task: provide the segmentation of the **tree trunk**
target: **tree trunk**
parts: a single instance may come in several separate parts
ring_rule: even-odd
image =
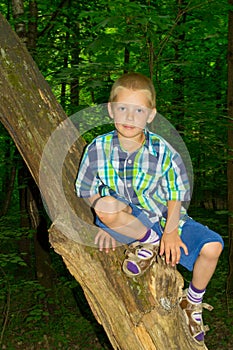
[[[36,182],[39,186],[53,222],[50,231],[50,241],[56,252],[62,256],[67,267],[81,285],[96,318],[103,326],[109,338],[114,349],[129,350],[186,350],[205,349],[191,341],[183,329],[184,323],[183,319],[180,315],[178,304],[183,284],[183,280],[181,276],[175,269],[163,264],[162,260],[154,264],[150,271],[140,278],[128,279],[121,271],[124,247],[118,247],[115,253],[104,254],[87,244],[87,238],[92,241],[95,230],[91,224],[92,220],[91,211],[75,196],[74,185],[78,165],[83,149],[83,141],[74,142],[78,139],[77,131],[55,99],[50,89],[24,46],[4,19],[0,15],[0,55],[1,59],[0,72],[0,118],[15,142]],[[59,149],[59,157],[54,156]],[[57,167],[62,170],[58,174]]]
[[[176,128],[179,133],[183,134],[185,129],[184,116],[184,111],[183,109],[185,96],[184,98],[185,77],[183,65],[175,64],[173,70],[174,70],[173,75],[173,102],[172,100],[174,119],[178,121]],[[174,60],[175,63],[183,62],[183,58],[182,47],[183,43],[185,40],[185,30],[180,28],[184,28],[186,22],[187,14],[183,9],[187,6],[186,1],[182,0],[177,0],[177,9],[178,13],[177,13],[176,17],[181,19],[177,22],[176,29],[173,34]]]
[[[15,29],[17,33],[18,36],[25,42],[26,42],[27,35],[26,34],[26,28],[25,21],[22,16],[24,13],[24,1],[22,0],[13,0],[12,3],[12,10],[14,19],[16,19]]]
[[[20,215],[20,227],[23,231],[23,236],[22,234],[18,243],[18,247],[24,261],[31,270],[32,265],[32,254],[31,239],[27,236],[29,236],[29,230],[32,229],[29,215],[28,210],[28,202],[29,190],[27,186],[28,181],[28,177],[30,174],[21,157],[18,163],[18,172],[19,201]],[[34,278],[34,270],[32,273]]]
[[[48,233],[47,229],[46,218],[43,214],[43,204],[40,198],[40,192],[26,166],[22,160],[21,168],[19,172],[23,176],[19,176],[19,178],[22,182],[23,188],[21,185],[20,198],[21,226],[28,229],[32,229],[35,231],[34,240],[35,266],[35,273],[40,284],[48,289],[52,288],[53,275],[51,265],[51,259],[48,247],[49,244],[48,239]],[[24,22],[24,0],[13,0],[12,3],[13,12],[14,16],[21,25],[19,26],[15,25],[15,30],[17,34],[26,45],[31,55],[36,54],[37,24],[38,13],[37,4],[35,1],[31,1],[29,5],[29,13],[28,32],[25,30],[26,26]],[[27,249],[22,253],[26,253],[27,262],[29,262],[30,256],[30,240],[26,237],[22,237],[19,243],[20,249]]]
[[[1,201],[0,210],[0,217],[6,215],[10,206],[15,180],[16,175],[15,156],[15,148],[8,135],[5,138],[5,143],[3,151],[3,156],[2,161],[3,159],[4,168],[2,172],[2,182],[0,192]]]
[[[229,230],[229,272],[227,284],[227,290],[229,297],[233,292],[233,11],[229,9],[228,34],[228,115],[229,119],[228,126],[228,140],[229,156],[227,173],[228,177],[228,196],[229,226],[228,224]],[[229,0],[229,5],[233,6],[233,0]]]

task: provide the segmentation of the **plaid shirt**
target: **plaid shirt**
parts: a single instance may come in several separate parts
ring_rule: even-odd
[[[76,182],[76,191],[78,196],[87,198],[100,193],[100,188],[104,188],[105,192],[104,195],[108,194],[105,188],[110,188],[128,201],[136,205],[144,211],[154,221],[159,221],[162,217],[166,218],[167,214],[167,200],[188,201],[190,198],[190,190],[189,183],[185,167],[179,154],[160,136],[145,130],[145,142],[138,150],[132,153],[128,153],[121,148],[116,130],[98,137],[87,147],[83,156]],[[182,206],[181,213],[181,217],[186,214],[186,210]]]

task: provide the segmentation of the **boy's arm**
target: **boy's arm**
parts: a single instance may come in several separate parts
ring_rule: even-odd
[[[91,197],[91,193],[95,193],[98,189],[99,185],[100,185],[97,179],[97,175],[95,171],[93,171],[89,157],[89,148],[87,147],[81,162],[78,174],[75,185],[77,195],[86,199],[90,205],[93,209],[99,198],[102,198],[98,192]],[[116,240],[103,230],[100,228],[95,238],[95,244],[98,244],[100,252],[104,249],[107,254],[111,248],[115,251],[116,244]]]
[[[107,232],[100,228],[97,233],[95,238],[94,243],[99,246],[99,251],[105,251],[105,253],[108,253],[111,248],[114,252],[115,251],[116,245],[116,240]],[[95,205],[99,198],[101,198],[102,197],[98,194],[97,194],[89,198],[88,199],[89,204],[90,202],[91,207],[95,207]]]
[[[167,220],[163,235],[161,241],[160,251],[160,255],[166,254],[165,255],[166,262],[168,265],[171,261],[172,267],[179,263],[181,253],[180,248],[183,248],[186,255],[188,255],[188,250],[186,246],[182,241],[178,233],[178,227],[179,223],[181,206],[181,202],[172,200],[167,202],[168,211]]]

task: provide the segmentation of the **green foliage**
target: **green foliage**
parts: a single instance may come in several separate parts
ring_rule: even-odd
[[[152,77],[157,91],[157,110],[177,128],[183,138],[191,156],[194,172],[194,194],[190,209],[191,216],[220,232],[227,243],[227,213],[226,209],[227,185],[226,165],[227,161],[227,60],[227,25],[229,5],[227,0],[219,1],[215,0],[207,1],[195,0],[178,2],[174,0],[143,1],[117,0],[112,2],[105,0],[98,1],[94,0],[79,2],[71,0],[62,2],[58,0],[50,1],[38,0],[38,9],[36,46],[31,52],[42,73],[50,85],[55,95],[69,116],[89,107],[107,102],[111,85],[116,78],[126,71],[138,71]],[[19,189],[17,185],[18,155],[10,138],[2,126],[0,132],[0,198],[5,200],[12,168],[16,165],[16,180],[8,215],[0,219],[0,306],[3,318],[2,322],[1,343],[5,349],[29,349],[34,343],[36,348],[47,349],[110,349],[104,339],[102,333],[98,331],[76,281],[70,280],[60,260],[54,255],[54,268],[57,276],[55,290],[49,291],[40,286],[34,276],[34,255],[31,268],[25,266],[25,256],[19,253],[18,244],[22,238],[29,240],[33,253],[33,231],[19,229],[20,219],[17,210],[19,206]],[[225,282],[228,269],[227,244],[217,271],[212,281],[207,295],[209,303],[215,306],[214,316],[206,314],[207,322],[212,327],[207,339],[209,347],[224,350],[229,350],[230,342],[228,338],[232,335],[232,302],[226,303],[225,292]],[[108,123],[103,126],[98,123],[99,114],[78,117],[78,127],[88,143],[99,134],[111,130],[112,126]],[[28,31],[31,18],[29,1],[24,1],[24,14],[18,18],[14,18],[8,0],[3,0],[0,4],[0,10],[13,26],[21,20]],[[80,304],[84,305],[82,313],[73,300],[74,291]],[[96,332],[101,334],[102,343],[96,340]],[[214,211],[202,211],[207,207]],[[188,273],[185,279],[188,283],[189,277]],[[88,313],[83,316],[84,308]]]
[[[55,288],[50,290],[40,285],[34,276],[34,266],[29,266],[23,263],[18,251],[18,242],[22,237],[26,237],[31,240],[31,232],[27,237],[20,229],[17,233],[16,225],[18,218],[18,214],[14,214],[16,215],[3,218],[0,222],[0,238],[1,244],[0,267],[0,317],[1,321],[0,336],[0,345],[1,349],[29,349],[34,346],[41,349],[75,349],[90,350],[111,349],[105,334],[101,328],[94,319],[86,300],[78,284],[69,274],[65,268],[59,256],[51,251],[53,263],[53,268],[56,273],[56,278],[54,282]],[[81,304],[80,309],[75,300],[80,300]],[[85,314],[83,314],[80,310],[85,310]]]
[[[26,264],[18,254],[19,253],[13,253],[9,254],[1,254],[0,259],[0,267],[4,268],[10,264],[16,264],[20,266],[26,266]]]
[[[45,31],[43,36],[39,37],[36,59],[41,70],[51,85],[58,99],[60,99],[59,84],[65,84],[66,88],[65,100],[61,97],[64,107],[69,115],[95,103],[107,103],[110,88],[113,82],[124,71],[139,71],[148,75],[152,73],[157,92],[157,110],[170,120],[181,132],[192,159],[196,182],[199,193],[208,193],[213,197],[217,183],[223,198],[226,191],[226,147],[227,143],[226,114],[227,68],[226,60],[227,40],[227,17],[228,5],[226,0],[220,3],[216,1],[206,2],[197,1],[185,2],[180,8],[174,0],[157,2],[125,1],[119,0],[111,3],[103,0],[97,3],[93,1],[68,8],[64,5],[49,31]],[[46,26],[49,19],[41,7],[42,21],[38,27],[42,29],[42,22]],[[69,86],[77,86],[75,98],[71,96],[68,90]],[[102,129],[89,132],[88,141]],[[68,64],[64,67],[63,58],[66,57]],[[52,14],[56,9],[56,5],[49,10]],[[204,198],[198,198],[199,202]]]

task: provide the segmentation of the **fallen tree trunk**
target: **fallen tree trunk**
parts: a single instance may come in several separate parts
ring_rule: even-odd
[[[98,251],[91,242],[96,231],[92,223],[92,215],[90,209],[80,200],[75,196],[74,185],[78,165],[83,149],[83,142],[79,137],[76,130],[56,100],[49,87],[24,46],[4,18],[0,15],[0,96],[1,100],[0,111],[1,120],[13,139],[41,191],[44,201],[53,223],[50,229],[50,243],[57,253],[61,255],[69,271],[81,285],[92,310],[98,322],[102,324],[114,349],[129,350],[191,350],[206,348],[192,342],[183,329],[184,323],[179,310],[178,304],[183,285],[183,279],[176,269],[166,266],[161,259],[141,278],[129,279],[121,272],[121,264],[123,257],[124,247],[118,247],[115,252],[105,254]],[[58,149],[61,157],[55,157]],[[60,144],[60,135],[64,136]]]

